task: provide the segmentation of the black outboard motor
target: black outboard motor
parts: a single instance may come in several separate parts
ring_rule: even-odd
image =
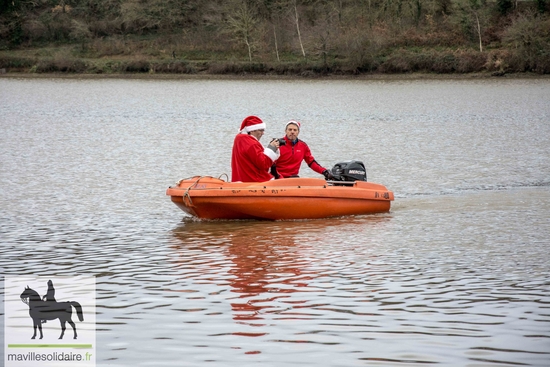
[[[361,181],[367,181],[367,176],[365,166],[361,161],[352,160],[335,164],[331,171],[334,177],[334,181],[344,181],[348,182]]]

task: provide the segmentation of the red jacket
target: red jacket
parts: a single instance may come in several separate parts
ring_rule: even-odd
[[[279,147],[280,155],[276,162],[276,171],[282,178],[286,178],[298,175],[302,161],[305,161],[311,169],[320,174],[326,169],[317,163],[311,153],[310,149],[306,143],[298,139],[293,143],[285,136],[286,145],[281,146]]]
[[[268,171],[278,156],[278,152],[276,153],[272,150],[268,148],[264,148],[258,140],[254,136],[246,134],[238,134],[234,140],[231,163],[232,173],[232,181],[251,182],[260,182],[272,180],[273,176]]]

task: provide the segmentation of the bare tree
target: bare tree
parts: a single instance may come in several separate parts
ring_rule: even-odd
[[[273,30],[274,44],[277,61],[281,62],[280,61],[279,47],[279,43],[277,33],[277,26],[280,22],[281,15],[283,11],[284,7],[284,2],[277,0],[265,0],[261,2],[264,7],[265,16],[266,20],[271,23]]]
[[[481,33],[481,29],[480,25],[479,16],[477,11],[474,11],[475,19],[476,17],[477,29],[477,33],[478,35],[480,52],[483,52],[482,38]]]
[[[252,61],[253,35],[255,29],[258,22],[255,15],[255,12],[243,1],[238,5],[233,14],[229,15],[228,22],[229,30],[238,41],[244,43],[247,47],[248,51],[249,61]]]
[[[457,9],[454,15],[465,32],[473,32],[474,33],[479,45],[479,51],[483,53],[483,35],[482,26],[487,21],[489,9],[487,8],[485,0],[460,0],[455,5]]]
[[[277,36],[275,23],[273,23],[273,27],[274,39],[275,48],[277,60],[278,61],[280,62],[280,59],[278,47]]]
[[[299,18],[297,6],[297,0],[293,0],[293,4],[295,17],[295,21],[297,32],[298,37],[302,53],[303,57],[305,58],[306,56],[303,44],[301,37],[300,29],[299,24]]]

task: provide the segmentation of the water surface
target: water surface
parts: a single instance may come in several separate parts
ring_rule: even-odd
[[[514,365],[547,366],[550,359],[550,214],[550,81],[546,79],[341,81],[4,79],[0,79],[0,268],[3,275],[94,275],[97,280],[97,348],[99,366],[258,366],[366,366],[507,366]],[[318,161],[328,168],[339,161],[358,159],[366,163],[369,181],[380,182],[396,193],[390,214],[305,221],[275,222],[237,221],[201,222],[185,216],[163,193],[180,178],[196,175],[230,175],[231,144],[243,117],[252,114],[260,116],[268,125],[264,140],[281,135],[288,119],[302,121],[302,135]],[[303,166],[302,177],[320,177]]]

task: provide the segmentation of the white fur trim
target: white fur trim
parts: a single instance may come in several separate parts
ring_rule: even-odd
[[[246,134],[252,131],[263,129],[266,129],[266,123],[262,123],[260,124],[256,124],[251,126],[247,126],[242,130],[239,132],[242,134]]]
[[[280,156],[280,151],[278,150],[275,152],[269,148],[264,148],[264,154],[267,156],[273,160],[271,161],[276,161]]]

